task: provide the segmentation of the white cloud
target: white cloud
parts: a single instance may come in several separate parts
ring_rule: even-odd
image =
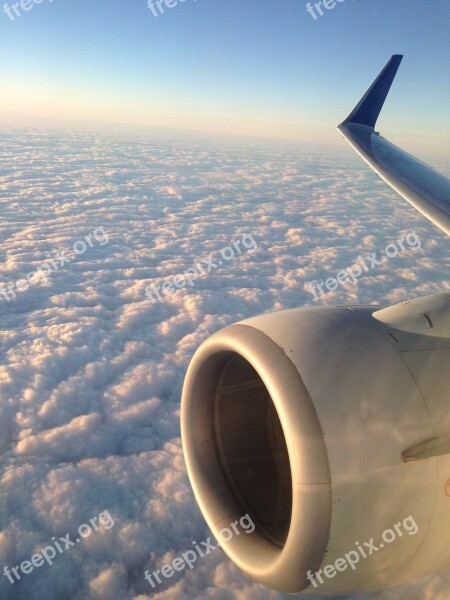
[[[0,284],[18,280],[50,255],[63,251],[102,225],[111,238],[107,245],[90,248],[73,262],[10,302],[0,300],[0,442],[2,474],[0,481],[0,565],[16,566],[53,537],[70,532],[107,508],[115,519],[114,529],[93,535],[48,568],[42,567],[13,585],[1,578],[0,596],[6,600],[106,599],[113,600],[273,599],[282,597],[249,581],[218,551],[190,571],[168,581],[154,594],[142,574],[209,535],[188,483],[179,438],[179,400],[184,373],[194,350],[206,337],[224,325],[261,312],[314,303],[303,283],[349,266],[361,252],[375,252],[400,235],[415,230],[423,243],[422,249],[400,255],[353,285],[340,287],[320,301],[325,303],[394,302],[449,287],[442,275],[448,265],[449,241],[352,157],[312,155],[296,151],[188,140],[128,139],[114,135],[46,133],[3,131],[1,146],[5,168],[0,176]],[[154,305],[145,296],[145,286],[185,271],[194,261],[251,232],[259,246],[253,253],[245,253]],[[437,575],[413,585],[371,596],[377,600],[418,597],[444,599],[446,586]]]

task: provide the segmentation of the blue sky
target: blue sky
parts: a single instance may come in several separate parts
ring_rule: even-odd
[[[390,131],[395,141],[407,143],[411,149],[448,153],[450,73],[450,2],[439,0],[344,0],[315,20],[306,10],[305,0],[184,0],[155,18],[144,0],[44,0],[11,21],[5,12],[0,13],[0,47],[3,59],[0,70],[3,83],[0,99],[2,122],[110,126],[119,124],[132,129],[157,126],[296,139],[307,142],[340,143],[333,127],[345,117],[393,52],[406,54],[381,125],[383,132]]]

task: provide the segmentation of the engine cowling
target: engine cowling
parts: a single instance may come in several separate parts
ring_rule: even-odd
[[[182,440],[188,473],[198,504],[216,539],[222,528],[248,513],[257,527],[251,535],[236,535],[221,546],[233,562],[253,579],[273,589],[291,593],[346,594],[385,588],[449,566],[450,562],[450,298],[443,293],[390,307],[318,307],[293,309],[251,318],[218,331],[199,347],[190,364],[183,389],[181,416]],[[354,566],[341,562],[352,551]],[[407,518],[417,527],[401,528]]]

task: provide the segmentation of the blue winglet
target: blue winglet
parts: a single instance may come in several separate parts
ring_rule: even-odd
[[[394,55],[387,64],[352,112],[342,124],[352,123],[356,123],[374,127],[381,111],[403,57],[403,55]]]

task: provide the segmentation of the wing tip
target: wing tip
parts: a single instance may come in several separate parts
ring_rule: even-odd
[[[390,59],[359,102],[347,118],[341,124],[341,126],[351,123],[366,125],[374,128],[396,75],[403,58],[403,54],[394,54]]]

